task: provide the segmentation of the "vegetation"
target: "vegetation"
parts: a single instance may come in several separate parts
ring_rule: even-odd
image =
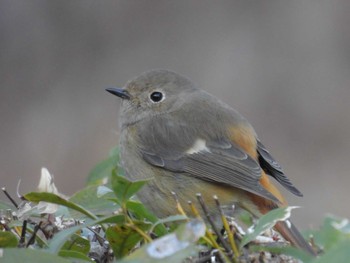
[[[114,149],[106,160],[97,165],[90,173],[86,187],[69,198],[62,195],[57,191],[48,172],[44,170],[38,192],[29,193],[23,196],[23,201],[18,205],[12,199],[12,204],[5,201],[0,201],[0,262],[49,262],[53,263],[74,262],[194,262],[298,262],[298,260],[315,263],[330,262],[347,262],[350,257],[350,222],[346,219],[341,219],[330,216],[326,217],[322,226],[316,231],[309,231],[305,234],[319,253],[318,257],[313,257],[300,250],[291,247],[270,229],[276,221],[288,219],[291,207],[272,211],[254,223],[251,217],[245,212],[238,218],[226,218],[220,208],[220,201],[214,196],[222,221],[223,229],[217,229],[210,217],[206,218],[208,228],[197,211],[206,211],[205,200],[198,194],[198,204],[190,204],[193,214],[185,215],[174,193],[174,216],[160,219],[151,213],[139,202],[133,196],[147,181],[129,182],[117,167],[118,159],[118,150]],[[8,194],[4,188],[4,193]]]

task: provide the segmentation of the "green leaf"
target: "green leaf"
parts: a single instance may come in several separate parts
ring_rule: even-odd
[[[350,224],[348,219],[337,218],[333,216],[329,216],[324,219],[323,224],[319,230],[315,231],[308,231],[308,235],[312,235],[314,237],[315,243],[321,247],[326,251],[330,249],[335,245],[340,242],[346,239],[350,239]]]
[[[169,252],[169,256],[159,257],[161,258],[151,256],[147,253],[150,253],[145,249],[140,249],[136,250],[136,252],[125,258],[124,257],[122,261],[118,261],[118,263],[163,263],[165,262],[170,263],[174,263],[187,262],[186,259],[197,256],[200,251],[200,247],[193,245],[195,244],[190,244],[189,246],[175,252],[171,254]],[[155,244],[151,243],[153,245],[157,246],[161,246],[161,244],[159,244],[158,240],[154,240]],[[210,261],[205,261],[208,262]]]
[[[53,238],[50,241],[48,245],[48,250],[52,253],[53,253],[57,254],[61,249],[64,245],[69,237],[82,229],[82,228],[94,225],[99,224],[107,220],[107,222],[110,218],[114,218],[114,215],[113,217],[101,218],[100,218],[96,220],[89,220],[91,219],[86,220],[85,224],[81,224],[76,226],[65,229],[55,234]]]
[[[146,219],[151,222],[154,223],[158,221],[159,219],[146,208],[141,202],[133,200],[128,200],[126,203],[126,207],[136,218],[141,220]]]
[[[290,256],[296,259],[299,259],[300,261],[305,263],[310,262],[315,258],[305,251],[304,250],[289,246],[281,247],[261,246],[251,246],[249,250],[257,252],[260,251],[266,251],[270,252],[274,254],[281,254]]]
[[[119,160],[119,148],[115,148],[111,150],[109,157],[98,164],[92,169],[88,176],[87,181],[88,185],[99,185],[103,184],[105,180],[109,178],[113,170],[117,167]]]
[[[165,226],[163,225],[166,223],[170,223],[174,222],[189,219],[185,216],[181,215],[177,215],[166,217],[168,218],[160,219],[158,218],[147,209],[143,204],[138,201],[132,200],[128,200],[126,204],[126,207],[129,212],[131,212],[132,216],[139,220],[143,221],[145,220],[149,222],[153,223],[152,227],[150,231],[154,232],[157,236],[162,236],[168,233],[169,232]]]
[[[102,186],[98,186],[97,189],[97,197],[99,198],[103,197],[107,195],[108,197],[112,195],[113,193],[113,190],[103,185]],[[115,196],[113,195],[112,196]]]
[[[280,248],[280,252],[278,253],[291,256],[296,259],[298,259],[302,262],[307,263],[305,262],[310,262],[315,257],[311,255],[312,254],[306,252],[305,250],[297,248],[290,246],[288,246]],[[271,252],[273,252],[272,250]]]
[[[120,217],[122,216],[118,215],[117,216],[113,216],[104,218],[100,218],[96,220],[90,220],[90,219],[85,222],[85,224],[78,225],[61,231],[54,235],[53,239],[49,242],[48,246],[48,250],[52,253],[57,254],[61,249],[69,237],[74,234],[78,231],[85,227],[94,225],[99,224],[103,222],[109,222],[113,220],[121,220]]]
[[[195,245],[199,238],[203,236],[205,232],[206,227],[203,221],[196,219],[179,226],[177,230],[173,233],[164,236],[153,241],[149,244],[143,246],[139,249],[123,260],[122,262],[127,263],[135,262],[150,263],[163,262],[174,263],[181,262],[188,257],[198,255],[199,247]]]
[[[70,259],[75,263],[78,262],[95,262],[92,260],[87,256],[80,252],[69,250],[62,250],[59,252],[59,256]]]
[[[184,215],[173,215],[168,217],[167,217],[159,220],[153,224],[151,231],[152,231],[152,233],[154,228],[156,233],[157,226],[158,227],[161,226],[165,228],[164,224],[177,222],[180,221],[188,220],[188,217]],[[167,229],[166,231],[168,232]]]
[[[159,220],[154,214],[153,214],[141,203],[137,201],[132,200],[128,200],[126,204],[126,207],[129,212],[137,219],[143,221],[141,220],[146,220],[154,224],[154,227]],[[167,229],[164,225],[160,223],[155,227],[154,231],[157,236],[162,236],[168,233]]]
[[[69,238],[64,244],[61,250],[72,251],[80,252],[81,253],[85,255],[90,251],[90,243],[87,239],[80,236],[76,234],[74,234],[69,237]]]
[[[32,202],[38,202],[42,201],[46,202],[53,203],[67,207],[77,211],[83,214],[92,219],[97,219],[97,217],[89,211],[79,205],[69,201],[57,195],[51,193],[41,192],[32,192],[25,195],[24,196],[25,199]]]
[[[124,177],[117,175],[116,170],[113,170],[112,175],[111,181],[112,183],[112,189],[120,203],[121,204],[123,204],[131,197],[145,184],[150,180],[148,180],[130,181]]]
[[[276,223],[276,222],[285,220],[290,217],[290,213],[292,209],[297,208],[295,207],[287,207],[283,208],[280,208],[274,209],[260,218],[259,219],[252,233],[247,233],[243,238],[240,244],[240,248],[241,248],[245,245],[253,240],[262,233],[268,229],[273,227]]]
[[[11,232],[7,231],[4,232],[0,231],[0,248],[11,247],[16,247],[18,243],[18,239],[17,239],[16,235]]]
[[[87,187],[74,194],[73,196],[69,198],[69,201],[81,206],[82,207],[95,215],[100,216],[110,215],[113,211],[115,211],[120,207],[115,203],[110,201],[105,198],[100,197],[102,198],[97,197],[97,191],[99,187],[100,186],[90,185],[92,186],[87,186]],[[70,215],[74,218],[80,218],[82,214],[73,213],[75,212],[70,212]]]
[[[147,223],[134,221],[133,223],[133,227],[127,224],[123,225],[116,225],[108,228],[106,232],[106,237],[109,242],[112,249],[116,258],[119,259],[127,255],[143,238],[135,229],[136,228],[144,232],[150,229],[151,225]]]
[[[102,218],[97,222],[100,224],[106,224],[104,223],[110,224],[114,224],[121,225],[125,223],[126,221],[125,215],[121,214],[117,214],[119,215],[113,215],[108,217]]]
[[[0,209],[2,210],[13,209],[15,208],[14,205],[11,204],[7,202],[0,200]]]
[[[6,249],[0,250],[0,258],[1,263],[12,263],[17,262],[36,263],[40,262],[61,263],[71,263],[70,261],[61,257],[45,252],[41,250],[26,249],[8,248]]]
[[[241,222],[247,226],[251,226],[253,224],[253,220],[252,216],[248,211],[241,209],[240,209],[239,213],[238,218]]]
[[[56,254],[59,252],[66,242],[67,238],[68,240],[70,236],[74,234],[78,231],[84,227],[86,227],[86,225],[78,225],[61,231],[55,234],[53,238],[49,243],[49,246],[48,251],[52,253]]]
[[[350,239],[348,239],[338,243],[332,247],[329,251],[326,251],[326,253],[318,258],[311,262],[313,263],[320,263],[339,262],[349,262],[350,256]]]

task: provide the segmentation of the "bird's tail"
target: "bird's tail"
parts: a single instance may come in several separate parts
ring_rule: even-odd
[[[277,222],[274,228],[283,236],[283,238],[290,242],[294,247],[300,248],[304,250],[312,255],[316,256],[317,254],[316,253],[310,245],[304,238],[295,226],[289,221],[288,222],[284,221],[280,221],[278,222]]]

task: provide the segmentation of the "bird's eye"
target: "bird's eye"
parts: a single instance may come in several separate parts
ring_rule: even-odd
[[[164,97],[163,93],[158,91],[155,91],[150,94],[150,98],[152,101],[156,103],[162,101]]]

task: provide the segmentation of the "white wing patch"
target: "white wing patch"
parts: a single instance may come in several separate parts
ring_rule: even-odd
[[[197,139],[191,148],[190,148],[185,152],[188,154],[192,154],[202,152],[210,152],[209,148],[207,148],[206,143],[206,141],[202,139]]]

